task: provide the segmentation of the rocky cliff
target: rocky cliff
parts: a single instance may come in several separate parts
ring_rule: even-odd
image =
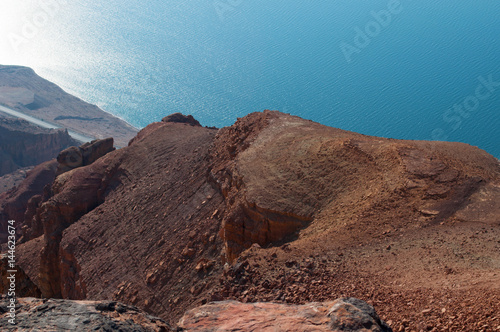
[[[31,171],[27,173],[25,180],[18,186],[6,192],[0,194],[0,243],[5,243],[7,239],[7,226],[9,220],[15,220],[17,224],[16,228],[18,239],[22,234],[26,219],[30,220],[33,216],[36,209],[42,197],[44,188],[52,183],[55,178],[57,167],[57,163],[55,159],[41,164],[36,167]]]
[[[48,194],[38,202],[32,227],[40,228],[44,234],[18,246],[19,265],[45,297],[115,300],[134,305],[175,323],[187,309],[215,300],[239,300],[243,302],[274,301],[301,304],[311,301],[331,301],[337,297],[354,296],[376,305],[383,319],[398,330],[465,327],[472,316],[477,324],[493,326],[497,320],[500,277],[498,238],[500,234],[500,166],[498,160],[480,149],[461,143],[406,141],[371,137],[328,127],[278,112],[266,111],[248,115],[229,127],[219,130],[204,128],[186,117],[170,117],[144,128],[125,148],[111,152],[89,165],[67,171],[55,179]]]
[[[25,180],[18,186],[6,192],[0,194],[0,244],[5,243],[7,238],[7,226],[9,220],[15,220],[18,239],[20,243],[40,236],[43,232],[43,227],[38,223],[37,214],[38,204],[51,195],[51,185],[56,176],[73,169],[89,165],[106,154],[114,150],[112,138],[109,138],[86,143],[80,146],[76,146],[70,147],[62,151],[57,155],[57,159],[50,160],[35,167],[27,173]]]
[[[37,165],[56,157],[60,151],[77,143],[68,134],[65,130],[44,129],[30,124],[23,120],[3,118],[0,117],[0,176],[13,172],[20,168]]]

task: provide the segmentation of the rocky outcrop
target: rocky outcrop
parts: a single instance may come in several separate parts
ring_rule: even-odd
[[[57,162],[59,163],[57,173],[58,175],[78,167],[86,166],[91,164],[98,159],[110,152],[115,150],[113,143],[114,142],[113,138],[105,138],[107,139],[96,140],[84,144],[78,147],[74,146],[66,149],[60,152],[57,157]]]
[[[334,331],[361,331],[392,332],[392,329],[383,321],[379,317],[374,308],[374,307],[363,301],[355,298],[341,298],[332,303],[332,304],[328,311],[328,316],[330,320],[329,327]]]
[[[144,135],[151,128],[146,128],[139,134],[141,138],[126,148],[109,153],[92,164],[71,170],[58,176],[51,187],[51,195],[41,201],[32,227],[44,229],[39,268],[34,270],[29,263],[22,267],[40,277],[35,280],[44,297],[61,297],[74,299],[97,298],[114,299],[136,304],[166,317],[176,317],[182,314],[187,304],[203,301],[199,294],[209,291],[217,270],[222,266],[218,260],[221,249],[221,241],[216,236],[219,230],[218,214],[213,212],[222,209],[222,197],[207,176],[209,147],[217,131],[183,123],[163,122],[155,125],[154,134]],[[143,244],[128,242],[123,236],[135,237],[140,235],[144,240]],[[102,245],[106,238],[116,238],[116,242]],[[102,265],[103,259],[108,261],[110,266],[104,269]],[[93,277],[102,274],[102,283]],[[163,293],[179,296],[158,296]]]
[[[7,192],[0,195],[0,244],[6,242],[7,234],[7,222],[13,219],[16,223],[17,238],[19,241],[23,234],[23,230],[29,230],[34,234],[42,235],[41,233],[31,228],[31,220],[34,215],[44,189],[48,184],[52,183],[55,178],[57,166],[56,160],[52,160],[41,164],[37,166],[27,174],[26,178],[19,186],[12,189]]]
[[[232,301],[214,302],[188,311],[180,320],[179,327],[187,331],[272,331],[294,332],[313,331],[337,331],[392,332],[391,328],[379,318],[373,307],[365,302],[354,298],[342,298],[333,302],[323,303],[312,303],[304,305],[291,305],[271,303],[243,303]]]
[[[69,94],[56,85],[40,77],[30,68],[18,66],[6,66],[0,65],[0,103],[21,112],[61,126],[89,136],[101,139],[107,137],[113,137],[117,146],[122,147],[127,146],[129,140],[135,136],[138,130],[122,120],[104,111],[99,108]],[[61,151],[65,146],[56,152]]]
[[[133,306],[123,304],[115,302],[95,301],[74,301],[50,299],[46,300],[31,298],[19,298],[16,308],[15,325],[9,323],[10,316],[9,301],[3,296],[0,300],[0,325],[3,331],[112,331],[135,332],[164,332],[173,331],[167,322],[146,313]]]
[[[77,172],[82,168],[77,168],[58,176],[52,186],[53,196],[46,201],[41,203],[33,222],[35,228],[43,228],[45,245],[41,252],[40,280],[39,286],[44,296],[60,298],[70,293],[74,294],[71,299],[85,299],[85,286],[70,285],[81,291],[61,289],[66,285],[61,284],[62,280],[61,261],[66,257],[60,251],[60,244],[63,232],[80,218],[94,209],[104,202],[107,190],[119,168],[117,161],[111,164],[89,165],[93,169],[82,172]],[[73,274],[78,272],[77,265],[71,267]]]
[[[107,139],[98,140],[75,147],[68,148],[59,153],[57,160],[48,161],[35,167],[27,176],[20,186],[0,195],[0,244],[6,242],[7,230],[7,223],[10,219],[16,221],[17,239],[22,242],[35,238],[43,234],[43,225],[39,222],[40,217],[37,213],[40,203],[50,197],[50,187],[46,188],[47,185],[52,184],[56,176],[75,168],[89,165],[106,154],[114,150],[112,137]]]
[[[161,122],[185,123],[194,126],[201,126],[201,124],[191,115],[184,115],[181,113],[175,113],[170,115],[163,118]]]
[[[44,129],[32,125],[23,120],[16,120],[4,118],[0,118],[0,176],[10,173],[20,168],[39,164],[55,158],[60,151],[76,143],[65,130]]]
[[[52,299],[18,298],[15,313],[16,326],[9,324],[10,303],[7,297],[0,297],[0,324],[5,331],[55,330],[90,331],[149,331],[153,332],[184,331],[200,332],[211,331],[275,331],[279,332],[328,331],[392,332],[391,328],[379,318],[373,307],[365,302],[354,298],[344,298],[331,302],[300,305],[291,305],[272,303],[258,303],[246,304],[235,301],[215,302],[187,311],[181,319],[175,329],[162,319],[150,315],[134,306],[124,304],[114,301],[77,301]]]

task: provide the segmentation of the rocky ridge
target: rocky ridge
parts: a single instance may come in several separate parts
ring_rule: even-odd
[[[151,124],[140,132],[127,147],[107,154],[90,165],[71,170],[55,178],[49,194],[40,201],[37,208],[38,224],[44,234],[19,246],[19,265],[44,296],[74,299],[107,299],[132,304],[175,323],[186,310],[214,300],[239,300],[245,303],[267,301],[303,304],[313,301],[327,302],[339,297],[357,296],[380,309],[381,317],[398,331],[426,329],[464,331],[497,327],[499,268],[498,236],[500,232],[500,168],[498,160],[481,150],[461,143],[406,141],[371,137],[328,127],[278,112],[267,111],[248,115],[230,127],[216,130],[193,125],[183,118]],[[479,302],[489,306],[460,306]],[[474,326],[470,325],[468,315],[475,318]]]

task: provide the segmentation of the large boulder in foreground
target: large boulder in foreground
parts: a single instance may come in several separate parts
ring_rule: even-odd
[[[137,332],[141,331],[162,332],[172,331],[169,325],[161,319],[151,316],[135,307],[113,302],[106,301],[102,302],[88,301],[46,300],[31,298],[20,298],[16,309],[15,326],[9,323],[10,315],[9,300],[4,297],[0,299],[0,325],[3,331],[110,331]]]
[[[311,303],[304,305],[292,305],[272,303],[243,303],[232,301],[215,302],[204,306],[189,310],[179,322],[179,327],[187,331],[199,332],[206,331],[286,331],[290,332],[317,331],[353,331],[376,332],[392,332],[391,328],[379,318],[373,307],[365,302],[354,298],[342,298],[333,302],[323,303]]]

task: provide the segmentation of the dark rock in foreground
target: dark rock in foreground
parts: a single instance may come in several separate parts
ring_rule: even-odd
[[[6,297],[0,299],[0,325],[3,331],[97,331],[150,332],[162,332],[171,331],[169,325],[161,319],[151,316],[135,307],[113,302],[78,301],[56,300],[44,300],[32,298],[25,298],[19,299],[16,308],[15,326],[9,323],[10,316],[9,301]]]

